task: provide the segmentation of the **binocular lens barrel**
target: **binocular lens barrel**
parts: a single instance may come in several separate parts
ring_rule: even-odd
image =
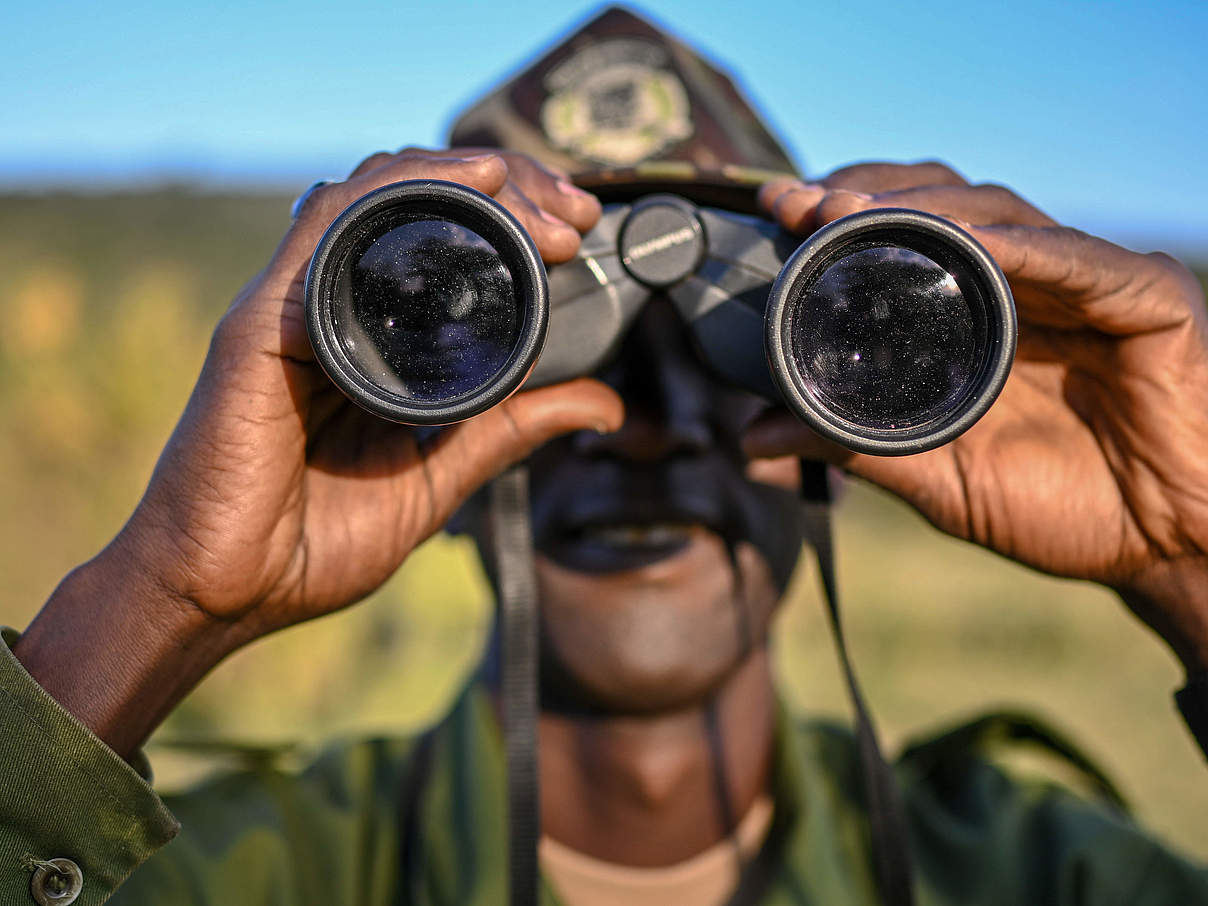
[[[1016,327],[1011,291],[998,266],[977,242],[946,220],[916,211],[883,209],[853,214],[818,231],[790,257],[771,292],[765,320],[769,366],[786,403],[815,430],[853,450],[882,455],[905,455],[936,447],[959,435],[985,413],[1005,382],[1014,355]]]
[[[974,315],[951,274],[926,256],[905,248],[885,246],[855,251],[832,264],[801,294],[790,339],[794,363],[819,398],[839,415],[855,423],[882,430],[904,429],[929,420],[961,398],[974,372]]]
[[[531,240],[510,214],[481,194],[456,184],[425,180],[388,186],[356,202],[331,226],[314,255],[307,281],[308,330],[319,361],[336,384],[357,403],[376,414],[407,424],[444,424],[468,418],[497,404],[513,392],[531,369],[543,344],[548,307],[545,273]]]
[[[971,236],[942,218],[916,211],[882,208],[850,215],[819,230],[786,258],[760,312],[735,296],[681,313],[694,332],[704,363],[741,386],[775,396],[817,432],[857,452],[899,456],[931,449],[956,437],[985,413],[1005,382],[1015,350],[1015,314],[1008,284],[991,256]],[[508,212],[485,195],[451,182],[412,181],[385,187],[353,203],[327,230],[312,259],[306,286],[307,326],[317,358],[332,380],[355,402],[377,415],[414,426],[458,422],[493,407],[517,389],[534,367],[546,337],[550,305],[546,273],[531,238]],[[737,250],[710,259],[709,238],[690,201],[653,195],[641,212],[652,233],[636,247],[658,251],[637,262],[626,226],[594,244],[615,249],[638,292],[625,291],[626,315],[590,296],[560,323],[557,375],[539,374],[547,382],[583,374],[616,342],[649,295],[728,266],[742,269],[742,250],[765,235],[747,219],[713,210],[716,231],[738,230]],[[612,285],[595,260],[587,293]]]
[[[382,389],[428,402],[461,395],[480,389],[504,366],[516,344],[522,316],[515,303],[515,289],[511,274],[495,247],[469,228],[443,220],[418,220],[396,226],[377,239],[365,239],[350,251],[348,265],[337,284],[342,320],[346,325],[346,344],[353,337],[381,356],[383,365],[374,376]]]

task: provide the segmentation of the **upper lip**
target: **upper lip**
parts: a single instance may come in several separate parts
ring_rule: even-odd
[[[698,460],[683,460],[658,466],[641,467],[609,461],[595,461],[585,468],[552,479],[561,486],[539,497],[534,512],[538,542],[550,543],[571,538],[593,529],[622,525],[677,524],[700,525],[720,533],[726,524],[728,515],[717,464]]]

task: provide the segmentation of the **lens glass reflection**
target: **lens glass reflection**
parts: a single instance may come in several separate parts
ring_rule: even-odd
[[[403,223],[364,241],[352,250],[337,292],[343,297],[342,340],[345,350],[366,376],[391,392],[427,403],[452,400],[483,387],[506,365],[517,343],[523,322],[511,273],[492,243],[462,225],[443,220],[427,219]]]
[[[916,251],[895,246],[879,246],[855,251],[832,263],[802,295],[793,320],[791,340],[796,367],[817,400],[848,421],[877,430],[907,429],[946,415],[961,402],[975,375],[977,344],[974,312],[951,273],[932,259]]]

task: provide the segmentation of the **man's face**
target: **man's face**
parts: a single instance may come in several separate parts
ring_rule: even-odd
[[[586,432],[557,440],[538,451],[531,461],[532,500],[542,620],[542,677],[547,704],[629,713],[651,712],[687,706],[707,698],[754,647],[762,643],[800,542],[792,497],[750,480],[751,469],[738,448],[743,427],[767,405],[761,399],[726,386],[701,370],[672,306],[655,300],[644,309],[615,363],[599,376],[621,394],[627,409],[626,423],[617,434],[601,436]],[[760,478],[786,487],[796,479],[794,462],[760,465]]]

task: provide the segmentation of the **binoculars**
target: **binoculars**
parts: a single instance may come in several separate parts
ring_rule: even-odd
[[[893,456],[925,451],[957,437],[987,411],[1005,383],[1015,351],[1017,324],[1010,288],[995,261],[971,236],[943,218],[905,209],[873,209],[836,220],[802,242],[767,220],[700,205],[673,194],[648,195],[630,203],[608,205],[573,260],[546,271],[531,239],[511,214],[487,196],[455,183],[418,179],[384,187],[354,202],[330,226],[313,255],[306,281],[306,322],[317,359],[331,380],[354,402],[378,416],[411,425],[444,425],[472,417],[503,401],[523,384],[537,387],[597,372],[616,354],[630,325],[650,300],[662,296],[674,305],[704,366],[728,382],[784,405],[816,432],[856,452]]]

